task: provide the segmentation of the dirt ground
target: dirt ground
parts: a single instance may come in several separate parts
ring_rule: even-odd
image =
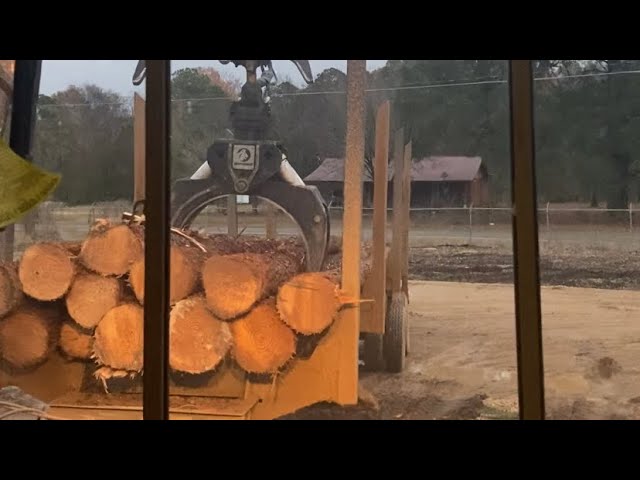
[[[410,312],[411,354],[403,374],[361,373],[361,384],[371,395],[364,394],[360,406],[349,408],[321,405],[297,413],[294,418],[337,419],[516,419],[518,409],[512,259],[509,250],[494,247],[444,246],[412,249],[411,263]],[[637,273],[640,263],[635,253],[581,248],[542,248],[541,261],[544,357],[547,419],[640,419],[640,305],[640,281]]]
[[[540,248],[540,267],[541,283],[545,285],[611,289],[640,289],[640,278],[637,274],[640,269],[640,251],[608,248],[591,245],[547,245],[542,244]],[[418,280],[493,283],[513,283],[513,255],[510,249],[500,246],[437,245],[439,246],[412,247],[409,263],[410,280]]]

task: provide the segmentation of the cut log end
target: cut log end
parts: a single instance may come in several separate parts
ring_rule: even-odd
[[[280,317],[293,330],[303,335],[310,335],[320,333],[330,326],[336,317],[341,305],[338,287],[332,280],[322,273],[316,272],[298,274],[280,287],[277,297],[277,306]]]
[[[43,301],[51,301],[59,299],[69,290],[75,274],[75,269],[72,259],[72,254],[61,245],[44,243],[33,245],[27,248],[23,254],[19,266],[19,277],[24,293],[35,299]]]
[[[144,262],[144,258],[140,258],[133,263],[130,269],[129,274],[129,283],[134,293],[136,298],[140,304],[144,304],[144,277],[145,273]]]
[[[107,312],[119,304],[122,296],[122,287],[118,279],[90,273],[86,273],[77,276],[73,283],[69,292],[65,299],[68,312],[71,318],[81,326],[86,329],[93,329]]]
[[[171,311],[170,320],[170,367],[175,371],[192,374],[201,374],[215,369],[222,361],[230,350],[232,342],[232,337],[229,324],[214,317],[208,310],[204,298],[198,296],[185,299],[177,303]]]
[[[249,373],[264,374],[275,373],[280,369],[294,356],[296,349],[296,337],[292,330],[281,321],[276,310],[274,301],[270,299],[260,304],[245,316],[231,323],[231,328],[234,340],[233,351],[234,358],[240,367]]]
[[[94,226],[82,246],[79,257],[84,266],[94,272],[104,275],[122,276],[128,272],[132,264],[143,256],[143,249],[142,242],[129,226],[122,224],[114,226],[108,226],[102,223]]]
[[[202,280],[206,295],[206,300],[209,307],[215,316],[223,320],[228,320],[248,312],[260,298],[265,280],[258,270],[251,263],[243,262],[239,257],[232,256],[212,256],[205,262],[202,272]]]
[[[97,326],[94,335],[94,356],[98,364],[110,367],[113,369],[140,372],[143,366],[143,353],[144,313],[141,306],[133,304],[122,304],[108,311]]]
[[[21,289],[16,265],[12,264],[0,265],[0,318],[1,318],[13,311],[21,302],[23,300],[24,296]]]
[[[172,305],[186,298],[194,292],[198,283],[201,258],[202,253],[195,248],[172,245],[170,252],[170,302]],[[138,301],[142,304],[144,303],[144,274],[145,276],[144,258],[139,258],[132,266],[129,273],[129,281],[132,288]]]
[[[45,361],[57,343],[59,331],[55,319],[56,312],[44,307],[26,306],[17,310],[0,321],[0,358],[13,369],[22,370],[37,366]]]
[[[65,355],[72,359],[81,360],[90,360],[92,355],[94,340],[92,334],[84,331],[72,322],[64,322],[60,330],[59,347]]]

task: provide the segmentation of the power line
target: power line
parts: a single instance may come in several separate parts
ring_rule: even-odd
[[[459,82],[451,82],[430,84],[418,85],[412,85],[366,89],[366,92],[392,91],[437,88],[452,87],[471,86],[493,84],[507,84],[509,80],[501,79],[494,79],[492,80],[471,81]],[[534,78],[534,81],[555,81],[568,79],[594,77],[629,74],[639,74],[640,70],[630,70],[628,71],[606,72],[583,74],[575,74],[551,77],[540,77]],[[347,92],[339,91],[329,91],[327,92],[301,92],[278,94],[273,96],[284,96],[309,95],[328,94],[335,93],[344,94]]]
[[[489,80],[435,83],[431,84],[395,86],[366,89],[365,91],[371,93],[375,92],[396,91],[428,89],[436,88],[457,87],[498,84],[507,84],[509,80],[503,79]],[[560,81],[579,78],[602,77],[618,75],[631,75],[640,74],[640,70],[630,70],[626,71],[605,72],[582,74],[572,74],[560,76],[544,77],[540,77],[534,78],[534,81]],[[311,92],[273,93],[272,98],[300,96],[327,95],[345,95],[346,91],[318,91]],[[101,103],[75,104],[50,104],[40,105],[37,107],[82,107],[126,105],[132,105],[132,99],[125,102]],[[191,98],[171,99],[172,103],[211,101],[215,101],[222,100],[231,102],[233,100],[228,97],[203,97],[199,98]]]
[[[85,107],[108,106],[114,106],[131,105],[133,102],[133,98],[123,102],[116,102],[94,103],[89,103],[67,104],[39,104],[37,108],[61,107]]]

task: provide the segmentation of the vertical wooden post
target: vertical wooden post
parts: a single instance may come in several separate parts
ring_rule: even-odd
[[[520,418],[524,420],[541,420],[545,418],[544,374],[539,267],[539,256],[535,159],[534,112],[533,93],[533,68],[531,60],[509,60],[510,119],[512,192],[513,210],[512,219],[513,231],[515,308],[516,318],[516,334],[518,369],[518,386]]]
[[[277,211],[275,207],[268,203],[266,206],[266,216],[265,220],[266,238],[271,239],[275,239],[277,236],[277,220],[276,215]]]
[[[146,144],[145,137],[145,100],[139,94],[135,93],[134,96],[134,170],[134,202],[145,200],[145,148]]]
[[[547,236],[547,240],[550,240],[550,211],[549,213],[550,202],[547,202],[546,207],[546,222]]]
[[[401,273],[402,289],[408,297],[408,279],[409,241],[410,219],[411,183],[412,157],[412,142],[409,142],[404,149],[402,179],[403,188],[402,195],[402,223],[400,232],[402,240],[401,257]]]
[[[238,236],[238,229],[237,206],[237,195],[229,195],[227,198],[227,215],[228,235]]]
[[[149,121],[145,132],[146,144],[146,159],[145,208],[146,225],[145,236],[144,343],[143,409],[143,419],[148,420],[169,420],[169,361],[169,303],[170,271],[169,256],[170,224],[169,220],[170,202],[170,60],[147,60],[146,97],[148,102],[145,107],[149,110],[145,116]]]
[[[374,166],[373,205],[374,203],[372,232],[373,244],[373,262],[372,266],[373,288],[372,294],[374,302],[372,315],[366,331],[384,334],[386,311],[386,263],[385,259],[387,220],[387,201],[388,179],[390,105],[389,101],[385,101],[378,109],[376,119],[375,168]]]
[[[347,295],[359,301],[361,288],[360,277],[362,222],[362,195],[364,151],[366,60],[347,60],[347,119],[343,225],[345,229],[343,233],[342,288]],[[358,397],[358,362],[360,319],[360,310],[357,306],[343,311],[341,321],[345,327],[344,343],[340,350],[337,400],[341,404],[356,404]]]
[[[473,203],[471,203],[469,207],[469,236],[468,243],[471,244],[473,239],[473,231],[472,233],[473,227]]]
[[[401,290],[402,276],[402,266],[401,262],[402,252],[402,243],[401,236],[403,203],[402,198],[403,187],[404,129],[402,128],[396,132],[394,140],[394,151],[393,164],[394,168],[393,189],[393,201],[392,236],[390,270],[391,288],[393,293],[397,293]]]

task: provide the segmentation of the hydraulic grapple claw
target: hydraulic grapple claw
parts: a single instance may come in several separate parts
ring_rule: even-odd
[[[242,87],[241,98],[233,103],[229,112],[232,129],[230,138],[217,138],[207,150],[207,160],[190,179],[180,180],[174,184],[172,195],[172,226],[180,228],[188,227],[196,216],[209,204],[221,197],[237,194],[254,196],[265,200],[281,208],[299,226],[306,248],[306,267],[309,272],[322,269],[327,252],[330,234],[328,209],[316,187],[306,185],[286,160],[281,142],[272,135],[273,128],[270,108],[261,90],[269,85],[271,61],[232,60],[233,64],[245,66],[247,73],[247,81]],[[309,61],[297,60],[293,61],[307,82],[313,81]],[[258,81],[255,74],[257,66],[263,68],[264,81]]]
[[[281,208],[298,226],[301,231],[307,254],[305,260],[307,271],[318,271],[322,269],[327,252],[330,234],[330,225],[328,211],[317,188],[313,186],[294,186],[281,181],[266,181],[251,191],[251,195],[261,198]],[[174,184],[172,200],[172,225],[179,228],[187,228],[202,210],[217,199],[236,193],[233,189],[221,182],[214,180],[181,180]]]

